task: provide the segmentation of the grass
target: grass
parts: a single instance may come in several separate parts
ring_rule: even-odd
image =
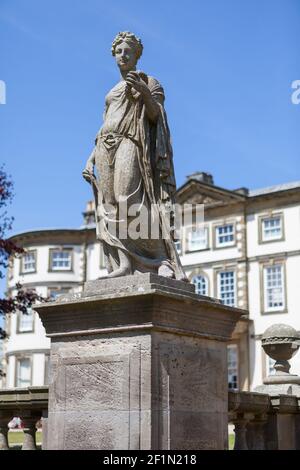
[[[8,434],[8,438],[9,446],[22,446],[23,442],[23,438],[24,436],[23,431],[10,431]],[[41,445],[42,439],[42,433],[41,431],[37,431],[36,434],[36,442],[38,446]]]
[[[233,450],[234,446],[235,436],[234,434],[229,434],[229,450]]]

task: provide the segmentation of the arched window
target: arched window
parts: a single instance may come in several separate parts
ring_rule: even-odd
[[[197,294],[207,296],[208,294],[208,282],[207,278],[203,275],[197,275],[192,277],[192,282],[195,286],[195,291]]]

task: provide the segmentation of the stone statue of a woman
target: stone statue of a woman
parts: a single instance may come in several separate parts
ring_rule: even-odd
[[[112,54],[115,58],[121,73],[120,80],[107,95],[105,102],[104,123],[97,135],[94,149],[83,172],[84,178],[92,184],[94,192],[97,236],[103,247],[108,277],[114,277],[143,272],[154,272],[167,277],[186,280],[174,243],[171,220],[176,186],[174,174],[170,136],[164,105],[164,90],[156,79],[136,69],[136,64],[142,53],[143,47],[140,39],[130,32],[120,32],[112,43]],[[159,236],[136,237],[131,235],[129,228],[133,217],[131,207],[138,208],[139,215],[143,215],[145,221],[152,227],[155,222],[159,225]],[[98,177],[94,177],[94,165],[97,170]],[[144,213],[148,214],[146,221]],[[126,212],[121,208],[126,207]]]

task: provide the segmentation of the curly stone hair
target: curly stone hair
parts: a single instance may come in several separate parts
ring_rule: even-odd
[[[132,33],[128,31],[124,31],[126,32],[119,32],[113,41],[111,51],[113,56],[115,56],[115,52],[116,48],[120,43],[125,42],[126,42],[133,46],[135,50],[136,54],[137,60],[141,57],[143,50],[143,45],[140,38],[139,38]]]

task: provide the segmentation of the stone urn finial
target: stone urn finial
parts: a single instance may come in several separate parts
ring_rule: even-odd
[[[270,375],[264,380],[264,384],[300,384],[300,377],[289,373],[290,367],[289,361],[297,352],[300,346],[300,336],[294,328],[284,324],[274,324],[265,331],[262,337],[262,347],[267,355],[276,361],[274,367],[276,371],[275,375]]]

